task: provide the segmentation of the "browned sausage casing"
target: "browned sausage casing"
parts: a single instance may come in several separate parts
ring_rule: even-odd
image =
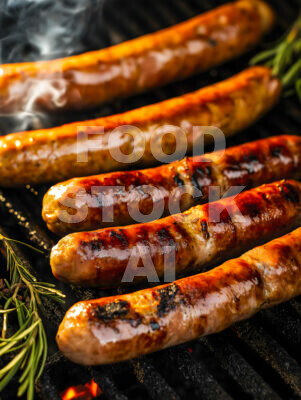
[[[108,228],[96,231],[71,234],[65,237],[52,249],[50,261],[53,273],[58,279],[76,284],[105,287],[117,285],[121,283],[128,284],[135,275],[137,281],[145,280],[147,275],[152,282],[159,281],[158,277],[168,276],[173,270],[178,274],[199,269],[202,266],[208,266],[251,248],[255,245],[261,243],[299,226],[301,221],[301,183],[291,180],[272,183],[241,193],[235,197],[225,198],[215,202],[193,207],[184,213],[171,216],[152,222],[117,228]]]
[[[110,226],[128,225],[137,222],[133,220],[131,209],[138,206],[142,214],[149,215],[157,204],[164,201],[164,215],[172,214],[172,202],[179,202],[182,212],[194,205],[208,202],[208,192],[210,186],[220,186],[222,195],[229,190],[231,186],[245,186],[249,188],[281,179],[301,177],[301,137],[295,136],[283,135],[253,142],[227,149],[224,153],[219,151],[214,153],[184,159],[165,165],[151,169],[134,171],[118,172],[81,178],[76,178],[58,184],[52,187],[44,197],[42,215],[49,229],[58,234],[65,234],[77,231],[90,230]],[[114,209],[112,213],[113,219],[104,221],[103,215],[108,215],[111,202],[104,203],[111,196]],[[146,184],[156,189],[150,194],[144,190]],[[96,191],[97,187],[103,189],[98,196]]]
[[[231,260],[208,272],[179,280],[169,284],[124,295],[79,302],[70,308],[59,328],[57,336],[57,343],[62,352],[74,362],[86,365],[95,365],[122,361],[155,351],[223,330],[235,322],[248,318],[260,310],[288,300],[301,294],[301,227],[294,232],[247,252],[239,258]]]
[[[182,135],[178,141],[178,151],[184,150],[191,151],[197,135],[193,135],[193,127],[213,126],[219,128],[225,136],[229,136],[250,125],[274,105],[280,94],[280,81],[272,75],[270,69],[263,67],[252,67],[227,80],[186,95],[124,113],[94,120],[70,124],[55,128],[12,134],[0,138],[0,186],[16,186],[61,181],[69,178],[129,168],[133,164],[145,168],[159,163],[156,156],[161,150],[168,155],[175,145],[175,135],[162,135],[162,129],[169,132],[170,124],[181,129]],[[130,129],[130,134],[120,133],[120,127],[125,125],[135,127]],[[92,140],[97,142],[97,146],[87,152]],[[116,152],[120,148],[122,158],[116,159]],[[199,138],[203,137],[203,131],[199,131]],[[83,158],[78,158],[87,155],[87,159],[83,163]],[[81,132],[81,139],[77,141],[79,132]],[[206,141],[211,136],[205,135]]]
[[[2,65],[0,69],[0,112],[13,112],[24,110],[26,103],[34,98],[34,108],[50,110],[65,109],[81,109],[98,105],[120,97],[126,97],[166,83],[186,77],[222,63],[243,53],[258,43],[262,37],[273,25],[274,13],[266,3],[256,0],[242,0],[222,6],[173,27],[104,49],[57,60]]]

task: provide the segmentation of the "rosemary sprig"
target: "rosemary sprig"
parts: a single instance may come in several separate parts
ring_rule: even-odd
[[[1,280],[0,291],[0,318],[2,318],[2,327],[0,341],[0,358],[8,354],[12,353],[12,358],[0,371],[0,393],[18,371],[20,373],[19,384],[20,384],[16,395],[21,396],[27,391],[27,399],[30,400],[34,398],[34,385],[40,377],[44,367],[47,355],[47,340],[42,320],[39,313],[43,308],[43,301],[46,297],[62,303],[64,296],[60,291],[55,289],[53,284],[38,282],[15,252],[11,244],[13,242],[25,245],[30,248],[39,251],[31,246],[15,240],[7,238],[0,234],[0,240],[3,244],[6,251],[7,267],[9,274],[9,280]],[[8,335],[8,319],[15,316],[18,324],[18,329],[12,334]]]
[[[286,95],[291,95],[296,93],[301,102],[301,14],[293,25],[289,33],[272,48],[262,52],[255,56],[251,61],[251,65],[262,63],[271,68],[274,75],[278,76],[281,80],[285,96]]]

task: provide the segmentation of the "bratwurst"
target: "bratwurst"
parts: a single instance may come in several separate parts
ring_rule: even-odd
[[[187,158],[165,165],[150,169],[134,171],[117,172],[81,178],[74,178],[51,187],[44,197],[42,215],[50,230],[61,235],[77,231],[98,229],[108,226],[115,226],[128,225],[136,222],[132,211],[133,207],[139,208],[141,213],[148,219],[154,208],[164,203],[164,209],[159,217],[174,213],[175,205],[179,205],[177,212],[184,211],[194,205],[209,202],[209,186],[220,186],[222,196],[233,186],[257,187],[262,184],[287,178],[298,179],[301,175],[301,137],[295,136],[283,135],[260,140],[209,154]]]
[[[272,27],[274,20],[274,13],[265,2],[257,0],[240,0],[217,8],[173,27],[104,49],[56,60],[0,65],[0,111],[4,113],[23,111],[30,101],[34,109],[50,110],[67,109],[81,109],[96,106],[114,99],[129,96],[205,70],[238,56],[256,45],[267,31]]]
[[[53,273],[60,280],[79,285],[107,287],[141,281],[147,279],[153,282],[159,282],[159,277],[174,281],[176,275],[208,266],[242,252],[299,226],[301,221],[301,183],[290,180],[271,183],[215,202],[193,207],[186,212],[167,217],[160,220],[125,227],[107,228],[95,231],[70,234],[62,239],[52,250],[50,260]]]
[[[86,365],[94,365],[118,362],[156,351],[206,335],[221,331],[236,322],[250,317],[260,310],[288,300],[301,294],[301,227],[294,232],[247,252],[239,258],[231,260],[208,272],[179,280],[169,284],[124,295],[79,302],[70,308],[59,328],[56,340],[61,351],[74,362]]]
[[[174,153],[175,158],[181,158],[205,137],[205,142],[213,137],[205,134],[203,129],[193,129],[197,127],[215,127],[220,129],[225,136],[229,136],[249,126],[274,105],[280,94],[280,82],[272,73],[270,69],[263,67],[252,67],[227,80],[186,95],[124,113],[94,120],[70,124],[55,128],[11,134],[0,138],[0,186],[20,186],[50,182],[58,182],[69,178],[125,169],[137,164],[143,168],[167,161],[170,157],[170,153]],[[173,151],[175,144],[177,151]]]

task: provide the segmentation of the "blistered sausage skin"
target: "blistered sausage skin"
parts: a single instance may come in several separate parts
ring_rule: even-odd
[[[59,347],[66,357],[79,364],[94,365],[118,362],[156,351],[206,335],[218,332],[225,329],[235,322],[248,318],[260,310],[288,300],[301,294],[301,227],[293,232],[259,247],[253,249],[239,258],[231,260],[208,272],[179,280],[169,284],[124,295],[79,302],[71,307],[65,316],[58,330],[57,341]]]
[[[178,203],[182,212],[194,205],[208,202],[209,186],[220,186],[222,196],[233,186],[257,187],[262,184],[286,178],[298,179],[301,175],[301,137],[286,135],[260,140],[202,156],[191,157],[152,169],[111,173],[81,178],[74,178],[51,187],[44,197],[42,215],[50,230],[61,235],[77,231],[98,229],[108,226],[119,226],[135,223],[131,207],[138,207],[143,214],[150,215],[154,207],[164,200],[164,211],[162,216],[173,213],[173,204]],[[150,186],[156,189],[149,193],[144,189]],[[112,218],[108,218],[113,203]],[[110,196],[113,201],[107,201]]]
[[[274,105],[280,95],[280,81],[272,75],[270,69],[263,67],[252,67],[227,80],[186,95],[124,113],[94,120],[70,124],[55,128],[11,134],[0,138],[0,186],[18,186],[51,182],[58,182],[69,178],[125,169],[135,165],[145,168],[159,163],[158,156],[173,153],[176,139],[178,152],[185,151],[191,152],[194,144],[204,137],[204,131],[200,129],[196,131],[192,127],[206,127],[211,126],[219,128],[225,136],[229,136],[249,126]],[[176,128],[170,128],[170,124],[181,129],[181,135],[172,134]],[[121,127],[125,125],[133,127],[122,133]],[[205,135],[205,142],[213,137]],[[166,134],[162,136],[162,132],[168,133],[172,135]]]
[[[173,27],[104,49],[66,58],[48,61],[0,65],[0,108],[2,113],[22,111],[27,101],[34,99],[33,108],[38,109],[54,110],[63,109],[80,109],[96,106],[120,97],[126,97],[188,76],[220,64],[245,52],[258,43],[263,35],[272,27],[274,20],[274,13],[266,3],[258,0],[242,0],[222,6]]]
[[[53,275],[63,281],[84,286],[110,287],[145,280],[146,276],[153,281],[158,281],[158,277],[180,275],[189,271],[195,271],[238,254],[300,225],[301,219],[301,183],[291,180],[264,185],[241,193],[236,196],[193,207],[181,214],[177,214],[152,222],[123,227],[109,228],[94,231],[70,234],[60,240],[52,250],[50,259]]]

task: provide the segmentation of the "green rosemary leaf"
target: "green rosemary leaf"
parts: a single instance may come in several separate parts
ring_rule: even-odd
[[[251,65],[255,65],[263,62],[264,61],[268,60],[271,56],[274,56],[277,52],[277,48],[273,48],[262,52],[252,58],[250,62]]]
[[[19,368],[22,361],[21,359],[20,361],[15,364],[13,368],[11,368],[11,369],[4,378],[0,381],[0,392],[1,392],[15,375],[17,372]]]
[[[20,349],[24,347],[24,343],[20,343],[22,344],[15,346],[11,348],[5,352],[6,355],[10,353],[15,352]]]
[[[282,82],[283,86],[288,86],[291,84],[295,83],[301,73],[301,57],[297,62],[290,67],[284,76],[283,75]]]
[[[301,14],[293,25],[287,35],[283,38],[273,47],[260,53],[253,58],[250,62],[251,65],[262,63],[268,67],[271,68],[274,75],[278,76],[282,83],[283,91],[284,96],[289,96],[293,94],[296,94],[301,102],[301,91],[300,87],[301,71]]]
[[[24,318],[23,309],[22,311],[23,306],[19,301],[18,299],[15,299],[16,309],[17,315],[19,326],[20,328],[24,323]]]
[[[23,262],[13,249],[13,243],[22,244],[22,242],[7,238],[0,234],[0,239],[6,250],[6,265],[9,275],[9,280],[5,279],[6,293],[0,292],[0,303],[1,307],[0,312],[2,316],[2,336],[0,339],[0,356],[12,354],[12,358],[0,371],[0,392],[18,372],[20,374],[19,381],[20,385],[17,392],[18,397],[26,394],[27,400],[32,400],[34,395],[34,385],[41,375],[44,368],[47,356],[47,340],[42,320],[39,314],[43,309],[43,303],[46,298],[59,302],[62,302],[65,296],[51,284],[38,281],[31,271],[29,271]],[[18,322],[19,328],[12,334],[8,338],[8,326],[9,322],[8,315],[15,315]],[[29,245],[24,244],[29,248],[42,252]]]
[[[9,338],[0,338],[0,347],[2,347],[3,344],[1,344],[2,341],[4,344],[15,340],[16,337],[28,326],[31,321],[31,320],[29,317],[25,322],[22,327],[20,327],[18,331],[13,335]]]
[[[10,371],[12,367],[14,367],[20,360],[22,363],[23,359],[23,358],[26,354],[27,348],[25,347],[4,367],[0,370],[0,378],[6,374],[6,373]]]
[[[41,250],[36,248],[31,245],[20,241],[15,239],[8,238],[4,236],[1,233],[0,235],[0,239],[2,239],[6,241],[7,242],[13,242],[29,248],[33,250],[42,254],[45,253]]]
[[[26,379],[30,372],[32,368],[32,364],[34,363],[35,349],[35,337],[33,336],[31,336],[28,346],[28,351],[27,355],[28,355],[27,365],[23,372],[23,373],[19,379],[19,383],[22,383]]]
[[[296,88],[297,95],[301,103],[301,78],[300,78],[296,81],[295,86],[295,90]]]
[[[41,335],[42,347],[41,345],[42,351],[42,357],[39,370],[36,377],[36,381],[38,380],[42,373],[45,365],[47,356],[48,344],[46,334],[43,326],[42,325],[40,326],[41,332],[40,337]]]
[[[29,335],[41,321],[39,318],[38,320],[34,322],[31,326],[26,329],[21,333],[10,341],[5,347],[0,350],[0,356],[4,356],[2,355],[5,354],[6,348],[8,349],[13,346],[16,341],[19,341]],[[0,369],[0,373],[1,375],[1,371]]]
[[[13,309],[6,309],[0,310],[0,314],[5,314],[16,310],[16,308],[11,308]]]

